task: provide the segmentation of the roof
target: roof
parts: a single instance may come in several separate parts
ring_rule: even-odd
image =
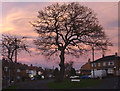
[[[115,55],[109,55],[111,56],[106,56],[98,59],[94,61],[94,63],[96,62],[100,62],[103,61],[101,62],[106,61],[118,60],[119,59],[120,61],[120,57]],[[92,61],[91,63],[93,63]]]
[[[79,70],[89,70],[90,68],[90,63],[88,61],[86,64],[82,65],[81,69]]]

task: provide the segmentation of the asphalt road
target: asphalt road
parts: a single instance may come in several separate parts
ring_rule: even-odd
[[[86,88],[83,89],[120,89],[120,76],[119,78],[117,77],[113,78],[112,76],[111,78],[107,78],[103,79],[103,82],[98,86]],[[54,81],[52,80],[38,80],[36,81],[22,82],[18,84],[20,86],[16,89],[49,89],[46,84],[49,82]],[[77,89],[79,89],[78,87]]]
[[[120,89],[120,77],[111,77],[109,78],[105,78],[102,83],[103,84],[101,84],[98,86],[86,88],[89,89]]]
[[[36,80],[38,81],[34,81],[22,82],[17,84],[18,86],[17,90],[18,89],[48,89],[47,85],[45,85],[49,82],[54,81],[52,80]]]

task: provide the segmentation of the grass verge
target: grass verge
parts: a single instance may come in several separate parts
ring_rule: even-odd
[[[102,83],[103,80],[97,79],[81,79],[80,82],[71,82],[70,80],[66,80],[63,82],[50,82],[47,84],[49,88],[54,89],[63,89],[76,88],[84,88],[100,85],[98,84]]]

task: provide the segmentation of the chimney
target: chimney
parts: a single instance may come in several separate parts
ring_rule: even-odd
[[[102,54],[103,59],[104,58],[104,54]]]
[[[90,57],[88,60],[88,63],[90,63]]]
[[[117,52],[115,52],[115,56],[117,56]]]

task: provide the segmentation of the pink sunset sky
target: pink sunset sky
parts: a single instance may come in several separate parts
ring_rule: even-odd
[[[2,5],[2,30],[0,33],[7,34],[30,37],[34,39],[35,38],[38,36],[37,33],[34,32],[34,28],[31,26],[29,22],[32,22],[37,19],[38,11],[49,5],[53,4],[52,2],[46,3],[48,2],[35,2],[37,3],[31,2],[3,2]],[[97,17],[100,23],[103,27],[106,34],[110,40],[113,44],[113,46],[108,48],[110,49],[105,53],[106,57],[108,55],[114,55],[116,51],[117,53],[118,51],[118,3],[116,2],[83,2],[79,4],[81,4],[86,6],[92,9],[97,15]],[[44,56],[40,55],[34,55],[37,53],[35,49],[35,45],[32,44],[32,39],[30,39],[29,38],[28,43],[31,47],[30,50],[32,50],[32,56],[31,56],[25,52],[21,52],[18,56],[18,62],[24,63],[27,64],[31,64],[39,66],[44,67],[50,68],[54,66],[55,67],[60,67],[58,66],[59,60],[59,58],[57,57],[51,61],[47,60]],[[74,61],[74,68],[79,69],[80,69],[81,65],[82,65],[87,62],[90,57],[92,61],[92,57],[91,52],[88,53],[82,56],[79,57],[81,58],[70,57],[72,56],[66,56],[66,61]],[[101,58],[102,56],[102,52],[100,51],[95,51],[95,59]]]

